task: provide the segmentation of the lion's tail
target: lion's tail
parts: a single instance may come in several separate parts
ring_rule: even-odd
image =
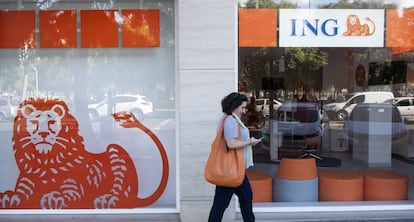
[[[365,18],[365,19],[372,24],[373,28],[372,31],[367,34],[368,36],[369,34],[369,36],[374,34],[376,30],[376,27],[374,22],[368,17]]]
[[[169,164],[167,154],[165,149],[161,142],[155,134],[149,129],[140,122],[132,113],[126,112],[118,112],[112,114],[116,121],[120,123],[122,127],[129,128],[136,128],[140,129],[144,132],[153,140],[157,147],[159,151],[161,157],[162,163],[162,176],[159,184],[156,190],[148,197],[142,198],[137,197],[137,201],[134,207],[143,207],[148,206],[152,204],[159,199],[165,190],[168,182],[169,174]]]
[[[169,176],[169,164],[167,154],[164,147],[161,142],[158,138],[152,131],[145,127],[146,126],[141,125],[139,128],[143,130],[155,143],[160,153],[162,161],[162,176],[159,184],[157,188],[150,196],[143,198],[138,198],[137,205],[134,207],[143,207],[148,206],[154,203],[154,202],[158,200],[163,193],[167,185]]]

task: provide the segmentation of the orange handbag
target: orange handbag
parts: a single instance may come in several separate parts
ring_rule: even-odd
[[[222,122],[219,130],[216,137],[211,146],[211,151],[206,164],[205,169],[205,177],[207,181],[213,184],[226,187],[235,187],[239,186],[243,182],[245,175],[245,166],[244,162],[243,149],[229,149],[226,144],[223,133],[225,117]],[[240,139],[240,126],[238,126],[238,136]]]

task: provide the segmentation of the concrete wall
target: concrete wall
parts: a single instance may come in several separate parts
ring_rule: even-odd
[[[177,69],[178,109],[179,113],[178,120],[179,133],[178,144],[180,155],[180,190],[181,220],[191,222],[207,220],[214,193],[214,186],[206,182],[204,178],[204,165],[210,150],[210,144],[214,138],[217,121],[221,114],[221,107],[220,102],[223,97],[232,91],[236,91],[237,49],[237,34],[236,23],[237,1],[231,0],[212,0],[206,1],[192,0],[182,1],[178,1],[176,30],[177,34]],[[223,221],[235,221],[234,205],[231,205],[227,210]]]

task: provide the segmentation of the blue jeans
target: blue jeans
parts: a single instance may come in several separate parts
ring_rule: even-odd
[[[252,201],[253,195],[252,191],[251,186],[246,175],[243,182],[239,187],[234,188],[230,187],[216,186],[214,199],[212,208],[211,209],[209,217],[208,222],[221,222],[223,215],[231,200],[233,194],[236,194],[238,197],[242,216],[244,222],[254,222],[255,218],[252,207]]]

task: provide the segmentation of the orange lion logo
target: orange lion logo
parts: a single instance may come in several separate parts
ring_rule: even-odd
[[[347,24],[347,31],[343,33],[343,36],[369,36],[375,33],[375,24],[370,18],[366,17],[365,19],[372,24],[373,28],[372,32],[370,32],[370,27],[365,23],[366,24],[361,24],[361,23],[358,16],[353,14],[348,16],[346,26]]]
[[[133,162],[127,152],[120,146],[116,144],[109,144],[105,152],[97,154],[86,152],[83,141],[83,137],[79,135],[78,122],[69,112],[67,105],[62,101],[55,99],[34,98],[23,101],[20,105],[14,124],[13,147],[16,162],[20,172],[14,189],[0,193],[0,208],[58,209],[121,208],[130,208],[147,206],[159,199],[167,186],[169,168],[167,156],[164,148],[156,136],[147,128],[138,121],[133,114],[123,112],[112,114],[116,121],[125,128],[137,128],[145,132],[156,144],[161,156],[163,166],[161,181],[154,193],[142,199],[138,197],[138,176]]]

